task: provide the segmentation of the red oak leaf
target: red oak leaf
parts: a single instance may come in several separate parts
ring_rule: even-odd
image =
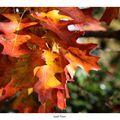
[[[40,20],[43,27],[54,32],[55,33],[63,40],[65,40],[69,41],[73,39],[77,39],[79,36],[83,35],[83,32],[77,31],[69,31],[68,29],[68,25],[70,25],[74,22],[72,20],[66,21],[57,21],[57,23],[54,19],[52,20],[51,18],[44,16],[40,13],[36,13],[38,12],[34,13],[33,12],[32,16],[35,17],[35,18]]]

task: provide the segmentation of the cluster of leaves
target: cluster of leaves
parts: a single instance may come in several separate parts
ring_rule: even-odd
[[[13,8],[4,9],[0,16],[0,106],[2,106],[7,99],[12,99],[11,107],[15,110],[19,110],[19,112],[54,112],[54,107],[58,106],[57,107],[62,110],[66,109],[66,101],[69,97],[69,93],[67,84],[74,81],[75,72],[78,66],[84,70],[85,74],[89,74],[90,70],[99,70],[98,59],[100,58],[90,54],[90,51],[96,48],[97,44],[90,43],[84,44],[76,42],[77,38],[84,35],[85,31],[92,30],[97,30],[104,31],[105,29],[100,23],[100,21],[96,19],[92,16],[93,9],[89,8],[84,10],[77,8],[70,8],[17,8],[17,10],[21,10],[22,12],[13,13]],[[118,15],[119,9],[117,8],[107,8],[104,14],[101,19],[109,23]],[[107,16],[106,12],[114,12],[111,17]],[[74,26],[75,30],[68,29],[70,25]]]

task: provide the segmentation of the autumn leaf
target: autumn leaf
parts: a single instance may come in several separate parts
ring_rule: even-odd
[[[34,70],[34,75],[36,75],[39,79],[39,80],[35,85],[34,89],[38,94],[39,99],[41,102],[45,102],[51,95],[48,95],[50,92],[48,92],[48,90],[50,91],[50,89],[56,88],[62,84],[60,82],[55,76],[56,73],[61,73],[62,71],[62,70],[55,62],[55,58],[59,57],[58,56],[58,55],[49,51],[44,51],[43,56],[44,60],[45,58],[46,65],[36,67]]]
[[[117,18],[120,10],[120,8],[115,7],[117,8],[112,7],[108,7],[108,9],[107,7],[101,19],[99,20],[104,21],[108,24],[110,24],[110,23],[113,19]]]
[[[65,21],[59,21],[55,22],[56,20],[57,19],[53,20],[51,18],[47,17],[47,18],[43,16],[39,13],[32,13],[31,15],[37,19],[39,19],[41,21],[41,25],[45,28],[52,31],[58,35],[62,40],[65,40],[70,41],[72,39],[76,39],[80,36],[83,35],[83,32],[77,31],[78,32],[74,31],[69,31],[68,29],[68,25],[71,25],[73,22],[73,20]]]
[[[57,98],[58,97],[56,91],[57,93],[58,89],[64,89],[61,84],[61,82],[57,79],[55,75],[62,72],[62,68],[56,64],[55,59],[59,57],[58,56],[56,53],[53,53],[49,51],[44,51],[43,56],[44,60],[45,58],[46,65],[36,67],[34,70],[34,74],[39,78],[38,82],[36,83],[34,87],[34,91],[36,91],[38,95],[39,100],[42,104],[39,109],[38,112],[43,112],[41,113],[48,112],[53,112],[53,106],[54,108],[57,104],[57,100],[58,101],[64,102]],[[59,105],[58,103],[58,107],[61,109],[64,109]],[[66,104],[65,101],[64,104]],[[62,102],[61,104],[63,104]]]
[[[65,58],[67,59],[69,63],[66,67],[72,79],[74,77],[76,69],[78,66],[82,68],[86,73],[90,73],[88,72],[93,69],[94,70],[99,70],[99,66],[98,66],[97,62],[99,58],[94,56],[89,55],[87,50],[85,50],[83,51],[78,48],[69,47],[68,50],[69,51],[64,51],[64,53],[63,53]]]

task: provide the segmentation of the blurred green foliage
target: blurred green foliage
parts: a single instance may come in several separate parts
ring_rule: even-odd
[[[66,112],[84,112],[97,113],[116,112],[120,112],[120,71],[120,61],[119,61],[114,65],[116,65],[115,70],[113,73],[109,73],[109,71],[105,66],[101,65],[101,70],[99,71],[91,71],[89,76],[83,76],[85,75],[81,73],[81,69],[78,69],[76,72],[76,79],[74,83],[69,83],[68,88],[69,86],[70,96],[71,96],[67,103],[68,106]],[[83,75],[80,75],[81,74]]]

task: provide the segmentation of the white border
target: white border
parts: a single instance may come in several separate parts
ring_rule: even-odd
[[[96,113],[91,114],[87,113],[75,113],[69,114],[65,113],[67,114],[63,113],[65,114],[56,113],[52,114],[53,113],[49,114],[47,113],[46,115],[45,113],[43,114],[44,113],[31,114],[32,113],[28,114],[23,113],[25,114],[18,113],[20,114],[7,113],[9,114],[2,113],[4,114],[0,114],[0,120],[119,120],[120,118],[120,114],[115,113],[113,114],[108,113],[106,114],[101,113],[95,114]]]
[[[52,7],[50,6],[56,7],[54,6],[59,7],[57,6],[62,7],[79,7],[77,6],[82,7],[105,7],[107,6],[112,7],[110,6],[115,7],[120,7],[120,0],[0,0],[0,7]]]

